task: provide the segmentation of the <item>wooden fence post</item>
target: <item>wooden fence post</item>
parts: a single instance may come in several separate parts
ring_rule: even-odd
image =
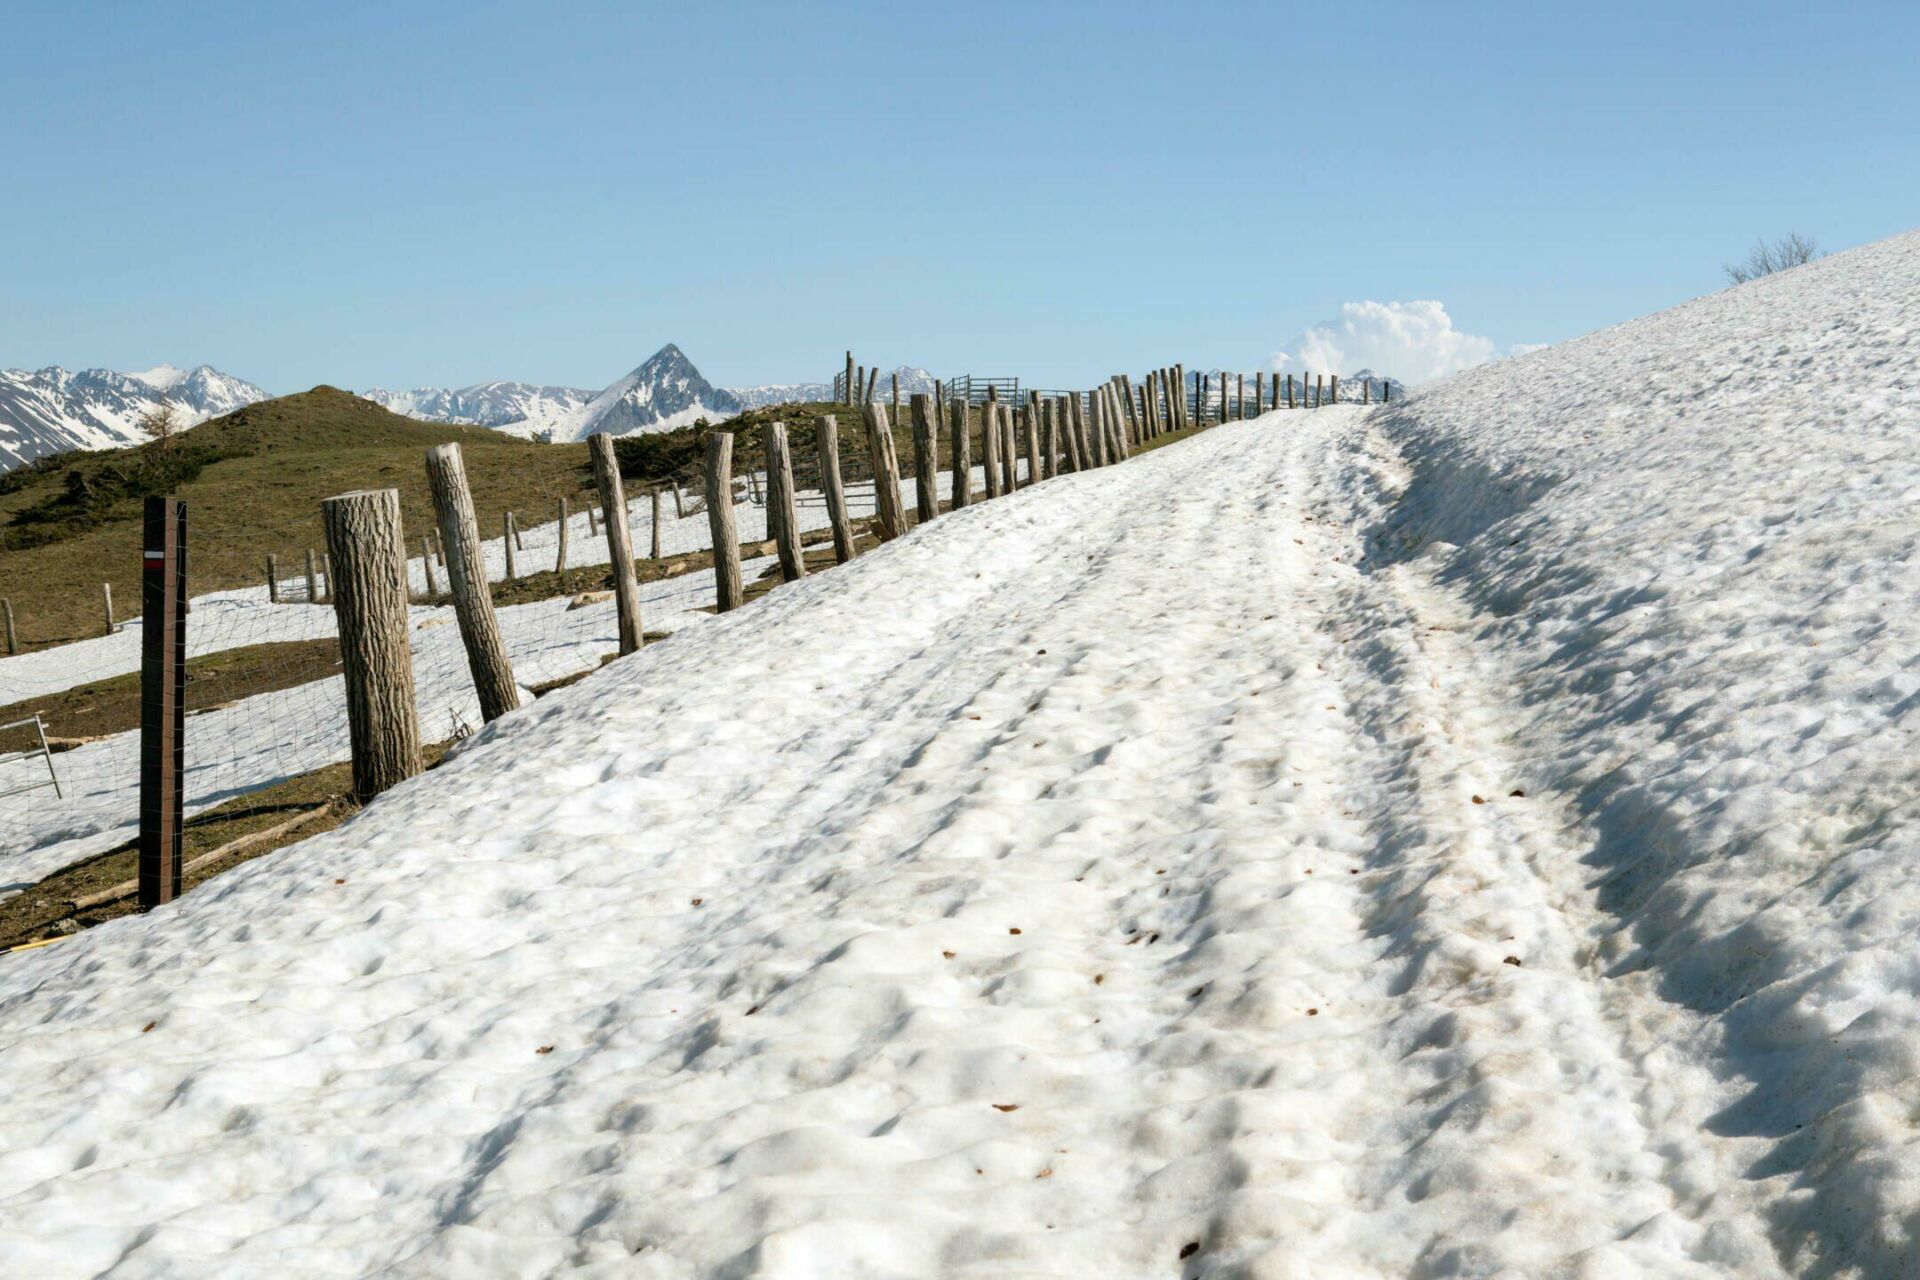
[[[508,511],[503,513],[502,527],[503,531],[503,547],[505,559],[505,577],[510,582],[517,579],[515,555],[515,534],[512,513]]]
[[[426,469],[448,574],[448,585],[483,720],[489,722],[521,705],[491,599],[484,555],[460,446],[448,442],[426,450]]]
[[[556,574],[564,574],[567,566],[569,537],[569,504],[566,497],[562,496],[557,499],[557,547],[555,569]]]
[[[4,614],[4,627],[8,654],[13,655],[19,652],[13,608],[9,599],[0,600],[0,614]]]
[[[1266,396],[1264,371],[1256,371],[1254,405],[1255,417],[1264,412],[1264,407]]]
[[[767,427],[764,441],[768,476],[767,510],[783,580],[790,582],[805,576],[806,572],[801,544],[787,429],[784,423],[772,423]]]
[[[333,577],[329,555],[323,551],[319,558],[319,581],[320,599],[331,602]]]
[[[269,553],[266,558],[266,567],[267,583],[269,590],[269,602],[275,604],[279,603],[276,557]]]
[[[967,404],[965,399],[956,397],[949,404],[948,419],[951,432],[950,462],[951,470],[951,508],[957,510],[968,505],[971,500],[971,467]]]
[[[424,533],[419,539],[423,557],[423,569],[427,597],[438,595],[437,585],[430,539]]]
[[[512,536],[517,551],[525,551],[522,533],[517,523],[517,517],[509,510],[508,516],[512,529]]]
[[[662,559],[663,551],[661,524],[661,495],[658,485],[650,486],[650,536],[649,541],[650,559],[657,560]]]
[[[405,555],[399,491],[391,489],[350,493],[322,501],[327,546],[337,576],[332,586],[349,712],[354,800],[365,802],[421,770],[420,743],[408,631]]]
[[[1339,402],[1339,379],[1337,373],[1330,375],[1330,403],[1337,406]]]
[[[868,373],[864,401],[870,403],[874,401],[874,393],[877,381],[878,370],[876,365]]]
[[[1031,393],[1024,413],[1025,443],[1025,453],[1027,464],[1028,486],[1036,483],[1041,479],[1039,442],[1041,409],[1037,393]]]
[[[1295,408],[1294,374],[1288,373],[1286,377],[1286,407],[1290,410]]]
[[[137,897],[143,910],[166,903],[182,892],[184,801],[183,787],[186,662],[186,508],[174,499],[150,496],[144,506],[142,596],[142,649],[138,871]]]
[[[1121,408],[1119,390],[1114,384],[1108,383],[1104,389],[1108,412],[1112,427],[1113,452],[1116,460],[1126,460],[1130,455],[1127,426]]]
[[[671,483],[675,501],[676,520],[684,519],[686,515],[683,492],[679,482],[676,477]]]
[[[914,452],[915,490],[917,523],[926,524],[938,515],[936,438],[936,428],[933,420],[936,401],[926,393],[915,393],[910,398]]]
[[[816,440],[823,488],[837,563],[844,564],[851,560],[855,553],[854,538],[848,514],[841,469],[836,419],[831,414],[815,417]]]
[[[598,515],[597,508],[590,504],[588,508],[590,537],[597,538],[599,534],[598,523]]]
[[[981,434],[983,473],[985,497],[990,500],[999,496],[1001,491],[999,456],[999,403],[991,398],[981,406]]]
[[[607,432],[595,432],[589,438],[590,451],[604,517],[618,613],[619,653],[624,655],[637,650],[645,643],[638,588],[634,573],[634,560],[622,482],[618,469],[612,438]]]
[[[739,545],[734,517],[731,464],[733,434],[716,430],[708,437],[705,479],[716,588],[716,611],[722,613],[735,609],[742,603],[743,587]],[[849,352],[848,373],[853,369]]]
[[[110,583],[102,583],[105,630],[106,635],[113,635],[116,629]]]
[[[863,407],[876,489],[879,538],[884,541],[900,537],[906,532],[906,522],[900,494],[900,479],[895,446],[885,407],[869,399]]]
[[[1362,386],[1363,390],[1362,405],[1370,405],[1372,402],[1372,390],[1373,380],[1371,375],[1363,379]]]
[[[1002,493],[1009,494],[1015,490],[1017,478],[1017,445],[1013,406],[1004,404],[1000,408],[1001,433]]]
[[[849,405],[855,404],[856,398],[856,367],[851,351],[847,351],[846,355],[844,379],[842,388],[844,402]]]

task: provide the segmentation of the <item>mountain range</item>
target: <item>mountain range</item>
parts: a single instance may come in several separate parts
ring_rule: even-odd
[[[825,401],[832,396],[829,382],[788,383],[736,388],[715,388],[676,345],[669,343],[638,367],[600,391],[499,380],[456,389],[426,388],[398,391],[374,388],[360,394],[392,411],[417,418],[491,427],[525,436],[575,442],[602,430],[614,435],[674,429],[702,418],[716,422],[746,411],[775,404]],[[898,376],[902,396],[935,390],[936,380],[924,370],[902,365],[889,376]],[[891,394],[891,381],[876,383],[876,394]]]
[[[0,473],[42,457],[77,449],[116,448],[144,441],[139,419],[163,405],[173,406],[187,427],[270,397],[261,387],[203,365],[187,370],[164,364],[145,371],[128,373],[96,368],[73,372],[54,366],[35,371],[0,369]]]

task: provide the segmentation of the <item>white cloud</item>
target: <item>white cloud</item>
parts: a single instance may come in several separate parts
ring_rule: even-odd
[[[1272,357],[1271,368],[1316,373],[1352,374],[1366,368],[1413,385],[1434,380],[1501,356],[1493,340],[1458,330],[1440,301],[1381,302],[1368,300],[1343,304],[1338,318],[1309,328],[1287,348]],[[1538,344],[1522,344],[1508,354],[1535,349]]]

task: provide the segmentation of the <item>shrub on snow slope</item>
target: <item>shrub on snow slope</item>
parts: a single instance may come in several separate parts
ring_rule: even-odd
[[[1616,975],[1651,968],[1662,996],[1711,1019],[1714,1053],[1739,1073],[1744,1102],[1715,1118],[1722,1131],[1774,1140],[1767,1173],[1792,1172],[1795,1192],[1775,1205],[1775,1241],[1811,1273],[1862,1264],[1873,1274],[1913,1273],[1918,1147],[1910,1117],[1920,1110],[1920,827],[1916,827],[1920,682],[1920,232],[1844,254],[1523,357],[1475,369],[1403,401],[1374,420],[1408,457],[1413,477],[1376,532],[1377,553],[1388,560],[1442,543],[1441,574],[1480,610],[1481,636],[1534,718],[1521,732],[1588,815],[1600,902],[1620,923],[1599,962]]]

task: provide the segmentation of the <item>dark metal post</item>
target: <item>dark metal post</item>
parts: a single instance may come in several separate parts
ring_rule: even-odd
[[[143,909],[166,903],[182,892],[184,701],[186,674],[186,507],[174,499],[151,497],[145,501],[142,592],[143,635],[138,896]]]

